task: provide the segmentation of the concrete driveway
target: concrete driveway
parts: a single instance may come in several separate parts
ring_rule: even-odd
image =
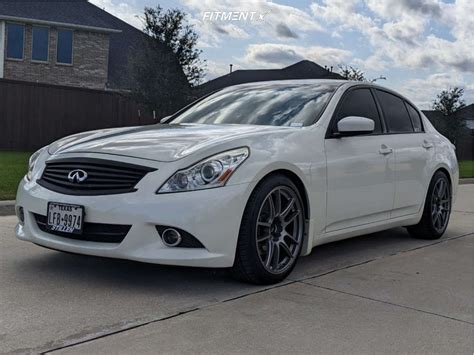
[[[0,217],[0,353],[12,352],[131,353],[183,352],[196,353],[274,353],[459,353],[472,354],[474,350],[474,185],[462,185],[446,236],[438,241],[412,240],[402,228],[317,247],[310,256],[302,258],[288,281],[272,287],[258,287],[235,282],[222,270],[213,270],[167,267],[59,253],[16,240],[13,233],[15,217]]]

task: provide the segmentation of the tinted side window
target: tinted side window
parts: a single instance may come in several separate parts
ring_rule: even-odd
[[[414,130],[416,132],[422,132],[423,130],[420,114],[418,112],[413,106],[407,103],[406,102],[406,106],[413,124]]]
[[[343,118],[349,116],[359,116],[372,119],[375,123],[374,134],[380,134],[382,131],[380,118],[375,101],[370,90],[368,89],[356,89],[348,92],[343,98],[343,100],[337,112],[336,123]]]
[[[407,110],[402,100],[396,96],[391,94],[384,91],[377,90],[377,95],[381,104],[385,119],[389,132],[394,133],[402,133],[413,132],[413,127]]]

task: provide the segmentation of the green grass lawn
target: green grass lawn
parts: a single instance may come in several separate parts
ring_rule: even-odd
[[[460,178],[474,178],[474,161],[472,160],[467,160],[465,161],[461,161],[459,162]]]
[[[29,157],[32,153],[28,152],[6,152],[0,151],[0,200],[11,200],[15,199],[16,192],[19,181],[23,178],[27,171]]]

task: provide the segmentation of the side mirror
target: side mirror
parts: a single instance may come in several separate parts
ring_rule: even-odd
[[[165,123],[171,116],[168,116],[164,117],[162,119],[161,118],[159,122],[161,123]]]
[[[337,123],[337,127],[338,131],[336,135],[341,136],[352,136],[368,134],[372,133],[374,131],[375,123],[373,120],[365,117],[353,116],[349,116],[342,119]]]

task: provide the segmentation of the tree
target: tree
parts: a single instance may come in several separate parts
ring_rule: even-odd
[[[363,72],[359,69],[355,67],[351,66],[343,65],[339,65],[339,73],[344,79],[354,81],[367,81]]]
[[[187,24],[186,17],[186,13],[178,9],[170,9],[165,12],[159,5],[155,8],[146,7],[144,14],[144,32],[148,34],[153,39],[167,46],[176,56],[191,86],[199,85],[203,79],[205,62],[200,59],[200,55],[202,51],[196,48],[198,39],[198,35],[194,30],[192,25]]]
[[[176,57],[167,47],[160,43],[146,38],[136,51],[136,55],[131,60],[131,69],[133,85],[132,94],[137,101],[144,105],[151,112],[155,111],[157,118],[161,118],[174,112],[191,101],[191,90],[188,82]]]
[[[464,88],[455,87],[441,91],[433,102],[433,109],[442,113],[443,115],[442,121],[438,126],[438,127],[442,134],[446,136],[454,145],[457,145],[459,138],[463,136],[465,132],[465,121],[455,116],[456,111],[466,106],[462,98],[464,92]]]

